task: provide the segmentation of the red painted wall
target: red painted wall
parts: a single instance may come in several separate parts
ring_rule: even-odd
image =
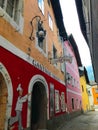
[[[18,95],[16,90],[17,88],[17,86],[20,82],[22,85],[22,87],[24,91],[23,90],[23,95],[27,94],[28,90],[28,87],[30,80],[34,75],[39,74],[43,76],[46,80],[48,84],[48,88],[50,85],[50,83],[54,84],[54,89],[59,90],[59,93],[64,92],[65,94],[65,102],[66,100],[66,88],[64,84],[62,84],[58,81],[54,79],[45,73],[35,67],[22,59],[15,55],[10,52],[2,47],[0,47],[0,62],[4,65],[8,72],[11,78],[13,89],[13,99],[12,110],[12,114],[10,115],[15,116],[15,108],[16,102]],[[23,127],[26,127],[27,117],[27,102],[25,102],[23,107],[26,109],[23,109]],[[54,113],[55,117],[56,116],[64,113],[66,113],[61,111],[57,113]]]

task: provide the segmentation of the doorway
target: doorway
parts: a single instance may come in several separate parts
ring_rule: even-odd
[[[31,130],[45,129],[46,128],[47,114],[47,97],[46,90],[44,84],[39,81],[35,83],[33,87],[31,98]]]
[[[0,121],[0,130],[4,130],[5,128],[5,126],[6,114],[7,108],[8,96],[8,92],[5,80],[1,72],[0,74],[0,114],[1,112]]]

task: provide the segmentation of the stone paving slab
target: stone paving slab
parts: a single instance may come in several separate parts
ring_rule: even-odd
[[[74,118],[69,121],[65,121],[65,123],[60,126],[57,130],[98,130],[98,111],[90,111],[92,112],[88,112],[79,116]]]

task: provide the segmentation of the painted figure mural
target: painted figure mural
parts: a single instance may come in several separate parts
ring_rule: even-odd
[[[21,84],[19,84],[17,88],[17,91],[19,95],[17,99],[15,110],[16,112],[16,116],[15,117],[11,117],[9,120],[8,127],[9,130],[13,128],[14,128],[14,123],[17,122],[18,122],[18,130],[23,130],[22,121],[22,115],[23,103],[27,101],[28,97],[30,94],[28,94],[24,96],[22,96],[23,94],[23,90],[21,86]]]

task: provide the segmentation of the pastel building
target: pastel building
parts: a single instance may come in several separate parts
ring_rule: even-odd
[[[82,106],[83,112],[86,112],[90,110],[90,105],[88,92],[87,88],[87,84],[89,84],[89,80],[87,72],[85,67],[79,67],[80,79],[80,83],[82,94]]]
[[[92,86],[92,90],[93,102],[93,106],[95,111],[98,111],[98,85],[97,84]]]
[[[87,88],[89,99],[90,106],[90,110],[93,110],[98,111],[98,86],[96,82],[92,81],[88,84],[87,83]]]
[[[72,35],[70,35],[68,39],[69,40],[64,43],[65,50],[65,54],[72,57],[72,61],[71,63],[67,62],[66,65],[66,75],[67,73],[66,77],[67,85],[66,83],[67,91],[67,109],[68,113],[75,113],[81,110],[82,106],[82,97],[80,85],[80,81],[78,67],[81,66],[81,61],[79,55],[77,46],[75,41]]]

